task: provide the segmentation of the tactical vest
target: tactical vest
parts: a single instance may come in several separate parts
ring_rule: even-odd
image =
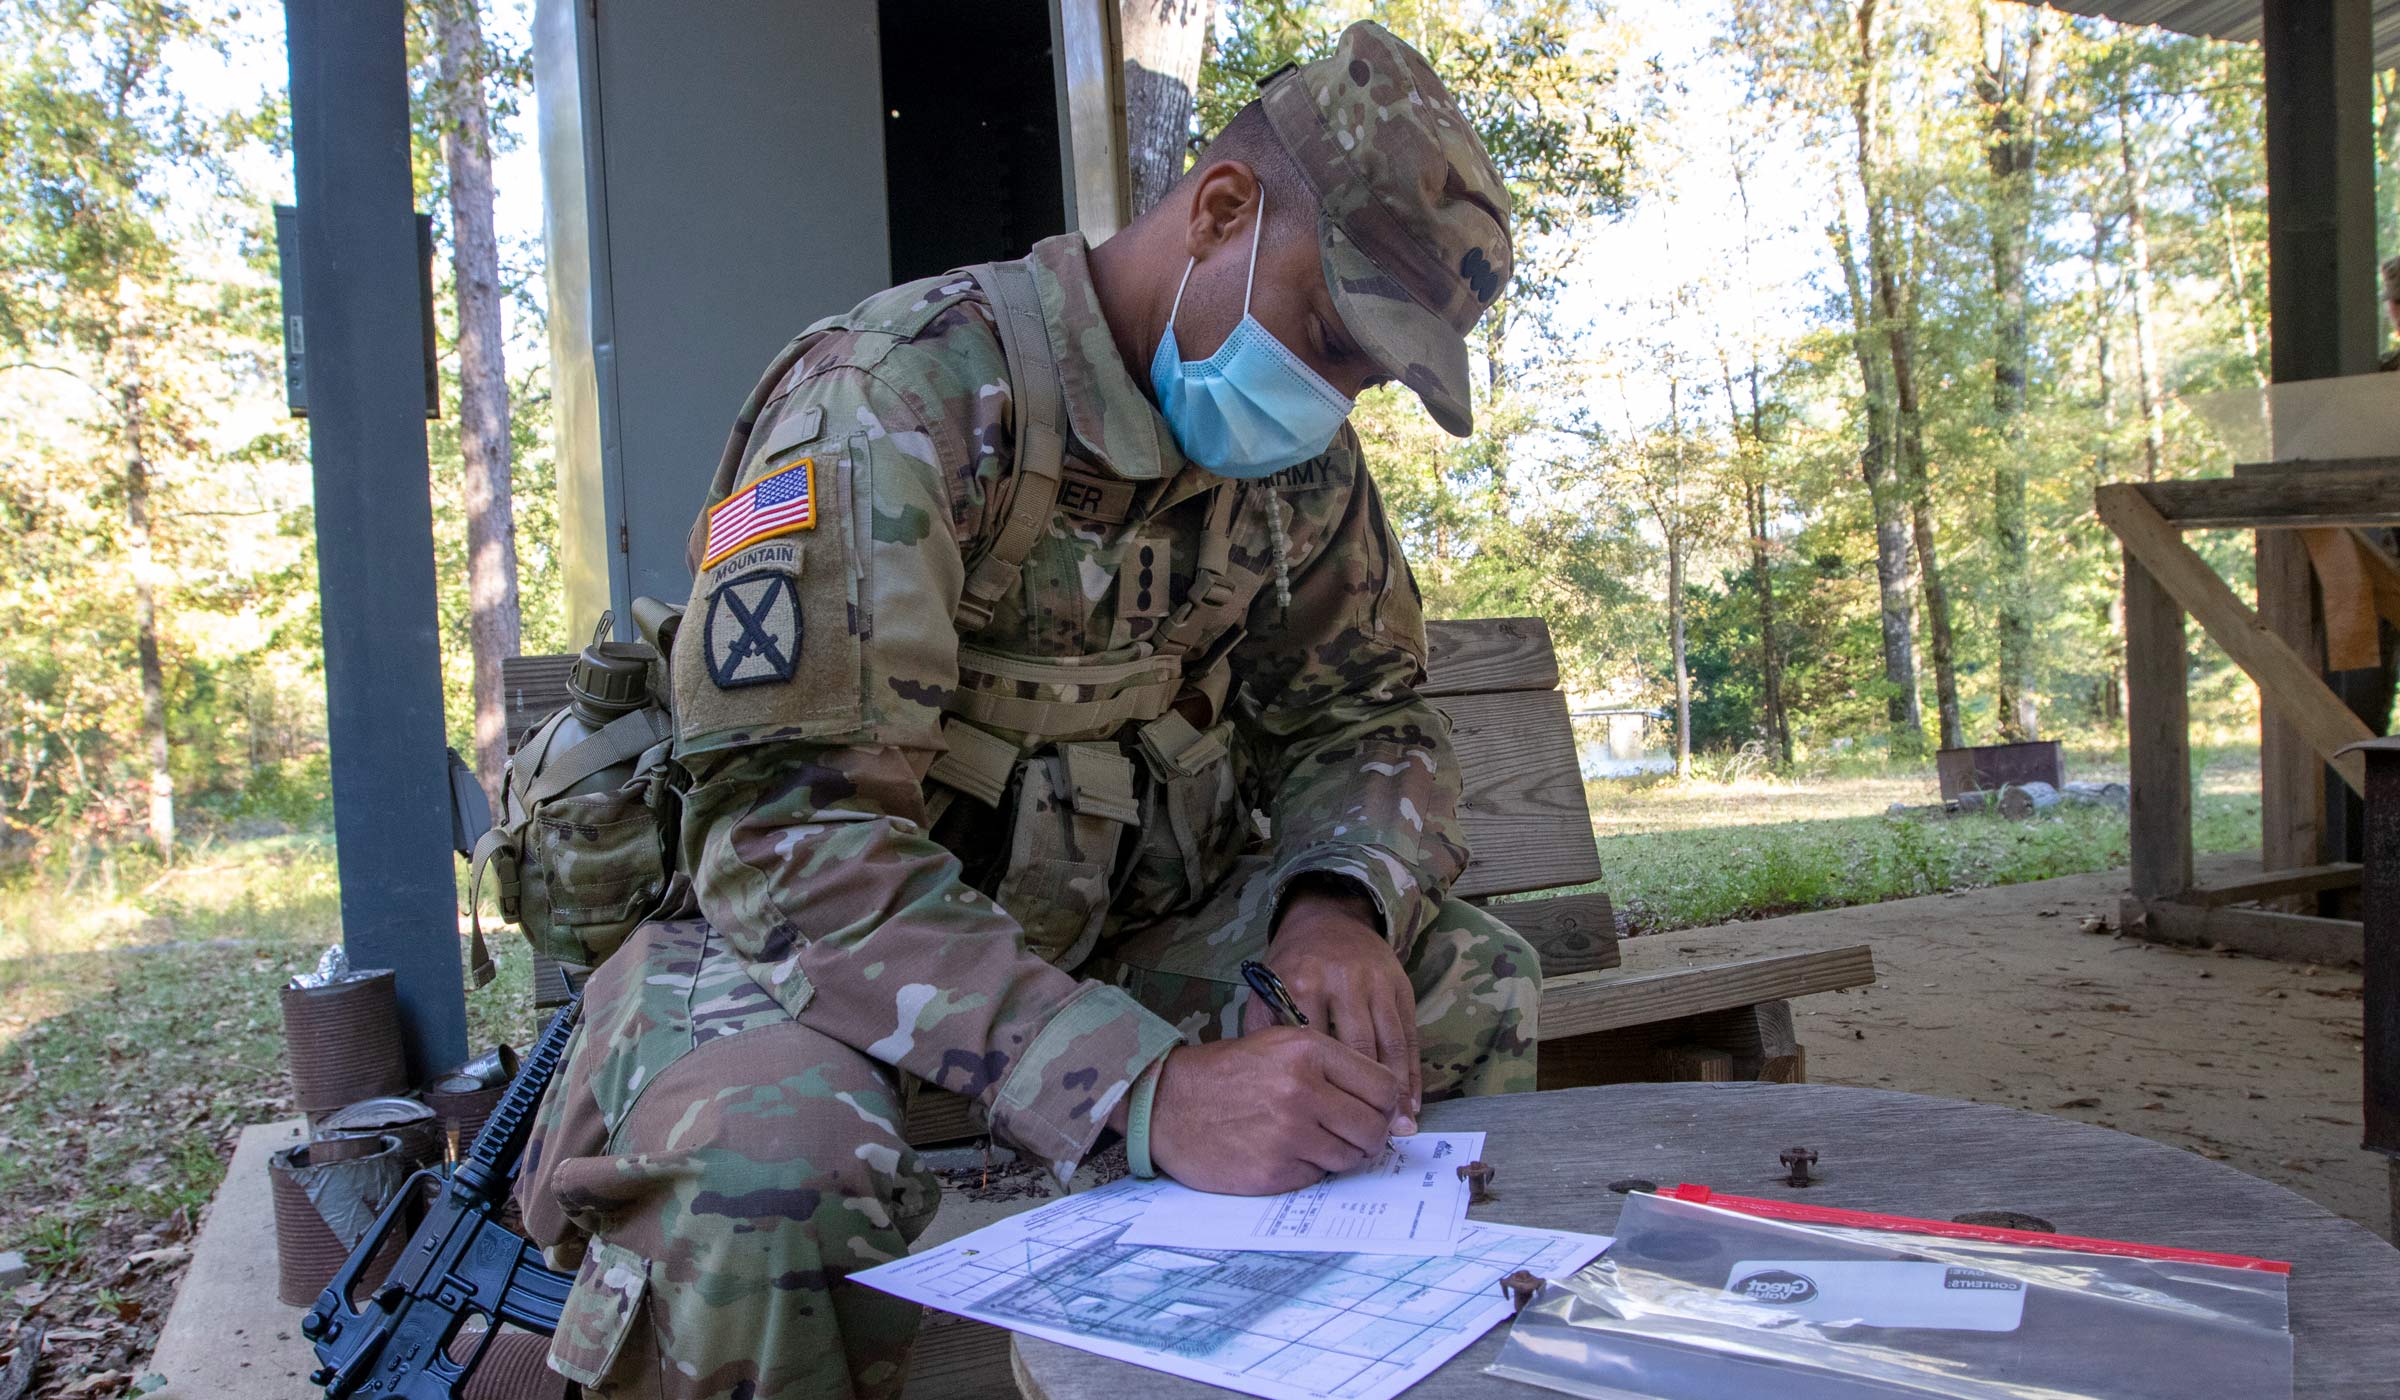
[[[936,835],[984,815],[998,859],[980,862],[979,885],[1024,925],[1029,949],[1055,964],[1073,968],[1091,950],[1110,911],[1159,914],[1197,902],[1232,860],[1248,831],[1238,803],[1229,724],[1222,720],[1238,629],[1232,529],[1245,485],[1228,481],[1213,488],[1189,592],[1149,640],[1110,655],[1066,658],[1005,653],[974,642],[1000,603],[1019,587],[1026,561],[1049,530],[1062,484],[1067,444],[1060,373],[1032,274],[1023,261],[967,268],[989,301],[1011,381],[1015,460],[999,491],[998,522],[971,552],[956,616],[961,680],[941,727],[947,749],[928,771],[927,813]],[[594,967],[669,900],[676,790],[666,742],[674,727],[656,700],[576,744],[557,746],[566,710],[544,722],[511,763],[506,814],[476,854],[475,886],[488,865],[499,878],[503,910],[540,950],[575,969]],[[748,453],[753,429],[815,336],[843,322],[835,317],[812,326],[783,349],[747,398],[716,470],[714,495],[728,494]],[[629,775],[605,792],[569,792],[605,770]],[[665,626],[645,625],[664,657],[678,610],[666,610]],[[661,606],[641,599],[636,616]]]
[[[1026,562],[1051,528],[1063,482],[1068,439],[1058,361],[1031,268],[1019,261],[965,268],[989,304],[1011,384],[1014,455],[991,512],[998,520],[971,549],[957,612],[959,682],[941,727],[946,749],[928,772],[927,809],[936,837],[973,827],[977,840],[946,843],[966,856],[970,845],[1000,853],[993,859],[967,859],[970,878],[1023,924],[1031,951],[1070,969],[1089,953],[1110,910],[1137,917],[1195,903],[1230,863],[1247,830],[1238,802],[1229,726],[1221,718],[1231,680],[1230,653],[1239,637],[1232,529],[1250,483],[1223,482],[1211,492],[1190,589],[1149,640],[1105,655],[1070,657],[1021,655],[977,643],[999,605],[1019,589]],[[750,395],[718,466],[718,494],[729,493],[750,448],[751,432],[816,333],[844,322],[837,317],[804,331],[770,366]]]

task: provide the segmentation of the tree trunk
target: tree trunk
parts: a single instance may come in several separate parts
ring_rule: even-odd
[[[1690,736],[1691,704],[1690,680],[1687,659],[1684,601],[1684,553],[1681,532],[1670,532],[1666,540],[1669,559],[1669,604],[1676,704],[1675,769],[1678,779],[1688,779],[1692,773]]]
[[[1670,427],[1675,465],[1667,496],[1671,508],[1661,513],[1669,566],[1668,593],[1676,705],[1675,770],[1679,780],[1691,777],[1690,688],[1684,608],[1684,554],[1686,518],[1681,510],[1685,443],[1681,432],[1679,383],[1670,379]]]
[[[2114,481],[2113,452],[2117,421],[2110,368],[2109,299],[2101,274],[2107,257],[2108,222],[2095,207],[2091,214],[2093,238],[2089,264],[2092,298],[2093,347],[2097,405],[2101,415],[2102,430],[2092,457],[2091,481],[2094,488]],[[2093,701],[2093,718],[2112,728],[2124,724],[2125,654],[2121,551],[2103,548],[2103,577],[2110,580],[2099,608],[2099,619],[2107,650],[2102,683]],[[2104,533],[2101,537],[2104,546],[2110,538]]]
[[[1995,21],[1988,0],[1982,13],[1986,53],[1976,75],[1976,90],[1987,111],[1986,156],[1993,189],[1990,252],[1996,307],[1993,404],[2001,448],[1993,476],[1994,534],[1996,550],[1998,722],[2001,740],[2014,743],[2038,737],[2038,718],[2033,697],[2033,601],[2025,501],[2024,421],[2028,403],[2029,299],[2027,281],[2027,248],[2034,216],[2040,128],[2050,75],[2050,28],[2046,10],[2033,16],[2020,71],[2010,57],[2011,24]]]
[[[150,837],[163,859],[172,859],[177,832],[157,605],[158,570],[152,523],[154,474],[148,456],[146,415],[138,349],[127,348],[125,359],[125,378],[120,393],[121,426],[125,435],[125,477],[128,565],[134,588],[137,661],[142,699],[141,722],[149,769],[148,822]]]
[[[1899,406],[1899,457],[1903,487],[1908,492],[1912,534],[1918,560],[1920,584],[1928,626],[1931,658],[1935,673],[1938,729],[1942,748],[1964,747],[1949,605],[1939,563],[1928,470],[1922,445],[1921,421],[1914,394],[1910,349],[1901,334],[1893,335],[1895,391]]]
[[[2380,109],[2375,128],[2374,142],[2379,166],[2392,178],[2378,180],[2378,247],[2388,251],[2400,246],[2400,69],[2385,69],[2375,74],[2374,87]]]
[[[1876,317],[1888,349],[1896,422],[1898,477],[1908,502],[1935,675],[1940,741],[1943,747],[1963,747],[1948,602],[1941,578],[1915,378],[1913,298],[1904,296],[1889,206],[1878,190],[1878,165],[1881,47],[1876,28],[1877,0],[1861,0],[1857,13],[1857,57],[1852,96],[1860,181],[1865,195],[1869,268]]]
[[[1183,174],[1199,72],[1216,0],[1121,0],[1120,16],[1132,213],[1136,217],[1156,204]]]
[[[2234,221],[2230,197],[2220,201],[2219,222],[2226,255],[2229,279],[2233,290],[2249,369],[2255,386],[2265,388],[2269,382],[2259,329],[2249,290],[2246,261],[2243,257]]]
[[[1761,649],[1759,663],[1763,695],[1762,727],[1766,744],[1777,763],[1788,765],[1792,758],[1788,720],[1781,695],[1780,657],[1776,636],[1774,598],[1770,566],[1769,514],[1760,372],[1753,343],[1747,378],[1749,405],[1746,423],[1727,357],[1719,350],[1749,547],[1751,583],[1758,610]]]
[[[1760,620],[1762,677],[1764,692],[1766,738],[1779,764],[1788,766],[1794,758],[1789,723],[1782,694],[1781,663],[1776,635],[1775,604],[1769,556],[1767,490],[1762,481],[1744,492],[1749,512],[1753,580]]]
[[[1864,434],[1859,461],[1874,517],[1884,681],[1891,752],[1896,756],[1916,756],[1922,753],[1923,734],[1913,637],[1914,611],[1909,528],[1893,458],[1890,374],[1876,335],[1873,315],[1844,211],[1833,228],[1853,320],[1853,346],[1862,378]]]
[[[505,370],[488,109],[485,96],[486,58],[475,0],[445,0],[436,23],[453,243],[460,368],[460,432],[468,529],[468,596],[477,773],[495,812],[500,809],[507,751],[501,669],[503,659],[518,653],[522,641],[514,528],[509,390]]]
[[[1761,646],[1760,665],[1764,694],[1766,739],[1777,764],[1788,766],[1793,758],[1788,717],[1782,699],[1780,655],[1775,631],[1774,594],[1770,567],[1767,462],[1758,347],[1754,320],[1747,336],[1749,408],[1747,452],[1743,451],[1743,424],[1728,359],[1720,348],[1720,366],[1725,378],[1727,409],[1739,459],[1747,465],[1742,474],[1744,503],[1749,525],[1754,586],[1758,602]],[[1742,211],[1743,270],[1745,277],[1754,277],[1755,262],[1746,174],[1738,142],[1729,146],[1730,165]]]
[[[2163,387],[2153,319],[2153,287],[2146,222],[2146,179],[2141,164],[2135,158],[2130,133],[2130,104],[2121,97],[2117,105],[2120,153],[2125,182],[2127,229],[2133,295],[2132,305],[2139,370],[2139,400],[2145,432],[2145,479],[2156,481],[2164,470]]]

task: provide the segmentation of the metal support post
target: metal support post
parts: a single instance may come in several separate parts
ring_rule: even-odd
[[[2372,0],[2265,0],[2262,8],[2270,255],[2271,372],[2276,383],[2372,372],[2380,340],[2375,269]],[[2262,810],[2264,863],[2270,870],[2357,858],[2361,818],[2356,799],[2342,783],[2327,781],[2322,765],[2271,706],[2262,722]],[[2308,656],[2320,652],[2310,572],[2302,542],[2289,531],[2265,531],[2258,538],[2259,614],[2266,625]],[[2328,676],[2355,711],[2371,702],[2360,677]]]
[[[332,773],[344,941],[354,965],[395,969],[410,1076],[420,1083],[464,1059],[465,1029],[442,697],[422,357],[422,315],[410,157],[410,121],[403,0],[286,0],[315,499]]]

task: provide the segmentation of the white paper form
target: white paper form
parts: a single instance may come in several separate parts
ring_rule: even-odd
[[[1379,1159],[1296,1191],[1266,1197],[1217,1195],[1166,1182],[1150,1209],[1129,1223],[1122,1237],[1124,1243],[1218,1249],[1252,1249],[1285,1252],[1387,1253],[1429,1256],[1449,1254],[1465,1220],[1472,1186],[1458,1176],[1457,1168],[1480,1157],[1484,1133],[1424,1133],[1394,1139]]]
[[[916,1255],[851,1275],[851,1279],[919,1303],[1101,1355],[1272,1400],[1391,1400],[1512,1313],[1497,1281],[1520,1268],[1551,1278],[1563,1277],[1598,1255],[1610,1243],[1605,1237],[1469,1222],[1448,1257],[1243,1252],[1134,1246],[1120,1239],[1125,1225],[1152,1207],[1164,1184],[1129,1179],[1045,1205]]]

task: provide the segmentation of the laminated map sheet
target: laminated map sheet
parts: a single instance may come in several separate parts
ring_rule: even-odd
[[[1165,1183],[1127,1180],[1057,1201],[931,1249],[851,1276],[852,1280],[939,1309],[1120,1360],[1274,1400],[1389,1400],[1511,1314],[1497,1281],[1520,1268],[1554,1279],[1577,1269],[1607,1248],[1607,1238],[1467,1221],[1447,1256],[1259,1252],[1131,1245],[1120,1240],[1126,1225],[1157,1204]]]

